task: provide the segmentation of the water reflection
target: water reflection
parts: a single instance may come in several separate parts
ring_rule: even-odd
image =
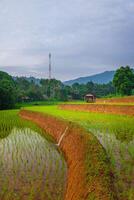
[[[43,137],[37,133],[28,128],[22,129],[14,128],[9,135],[5,138],[0,140],[0,199],[4,200],[5,199],[17,200],[20,199],[32,200],[34,199],[45,200],[49,199],[50,200],[58,200],[63,199],[63,195],[65,187],[66,177],[66,171],[67,169],[66,164],[61,154],[58,152],[53,144],[49,142]]]

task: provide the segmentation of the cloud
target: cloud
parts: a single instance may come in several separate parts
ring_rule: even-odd
[[[66,1],[58,0],[28,0],[19,1],[17,0],[1,0],[0,9],[1,14],[0,21],[0,69],[5,70],[13,74],[22,75],[47,76],[48,72],[48,53],[52,52],[52,59],[53,75],[58,79],[67,80],[79,76],[88,75],[106,70],[116,69],[119,66],[128,64],[132,66],[134,65],[134,45],[134,17],[133,13],[134,9],[134,4],[133,0],[114,0],[110,1],[104,0],[70,0]]]

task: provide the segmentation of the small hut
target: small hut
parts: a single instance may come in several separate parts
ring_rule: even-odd
[[[86,94],[84,98],[87,103],[94,103],[96,100],[96,96],[92,94],[87,94],[87,96]]]
[[[22,96],[21,98],[22,102],[29,102],[30,101],[30,97],[26,96]]]

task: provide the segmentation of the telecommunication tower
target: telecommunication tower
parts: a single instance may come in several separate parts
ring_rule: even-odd
[[[51,80],[51,53],[49,53],[49,80]]]

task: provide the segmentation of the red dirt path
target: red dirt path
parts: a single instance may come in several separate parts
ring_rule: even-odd
[[[65,104],[63,105],[59,105],[60,108],[66,110],[83,111],[89,112],[104,113],[114,114],[125,115],[134,116],[134,105],[114,105],[110,104],[112,105],[106,104]]]
[[[73,124],[56,118],[51,116],[35,112],[23,110],[20,112],[20,116],[25,119],[32,121],[38,125],[48,133],[55,139],[56,143],[58,143],[59,139],[64,131],[66,127],[69,127],[65,136],[60,145],[60,148],[64,154],[68,165],[68,169],[67,186],[64,200],[86,200],[90,199],[99,200],[112,200],[117,198],[114,197],[113,190],[112,181],[109,168],[105,167],[109,165],[107,159],[106,160],[104,150],[95,137],[88,133],[80,127]],[[102,154],[104,157],[101,159]]]

